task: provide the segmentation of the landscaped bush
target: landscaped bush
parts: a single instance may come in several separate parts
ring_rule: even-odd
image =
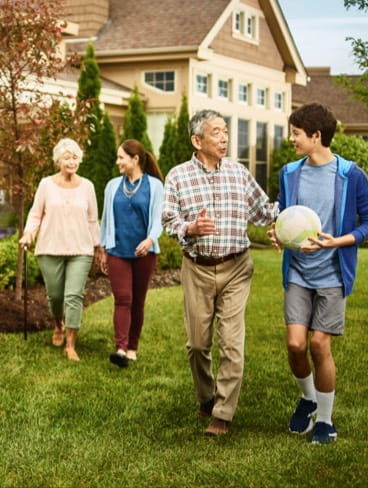
[[[181,267],[182,257],[182,253],[181,248],[179,244],[175,239],[170,237],[164,230],[159,240],[160,249],[161,251],[158,258],[158,268],[163,270],[164,269],[176,269]]]
[[[9,289],[14,289],[16,282],[16,275],[18,251],[18,234],[15,234],[10,237],[6,237],[0,240],[0,290]],[[38,266],[37,261],[33,253],[28,253],[28,285],[34,285],[40,276],[40,272]]]

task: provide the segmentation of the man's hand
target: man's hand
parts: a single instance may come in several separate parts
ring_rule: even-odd
[[[200,236],[211,235],[215,233],[216,229],[214,221],[206,216],[206,210],[207,209],[203,208],[198,215],[196,221],[188,225],[187,232],[187,236]]]
[[[273,223],[270,230],[266,232],[273,246],[277,249],[280,254],[282,251],[281,245],[277,238],[275,230],[275,223]]]

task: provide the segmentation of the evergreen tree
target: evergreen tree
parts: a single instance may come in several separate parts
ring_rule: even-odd
[[[121,141],[122,142],[127,139],[135,139],[141,142],[147,151],[153,153],[153,147],[147,133],[147,121],[143,102],[139,94],[137,85],[135,86],[132,94],[129,99],[128,108],[124,118],[123,127],[123,135]]]
[[[108,113],[104,111],[101,125],[100,126],[100,136],[98,142],[98,146],[95,159],[94,183],[98,205],[99,215],[101,218],[103,209],[104,195],[104,190],[107,183],[112,177],[116,175],[115,171],[117,154],[116,147],[116,138],[114,129],[110,119]]]
[[[101,110],[99,97],[101,90],[100,71],[95,56],[94,48],[92,44],[88,44],[81,68],[80,75],[78,82],[78,88],[77,99],[88,102],[90,106],[90,111],[88,116],[89,132],[89,137],[87,142],[84,147],[84,152],[83,163],[80,167],[79,173],[84,176],[90,179],[95,183],[95,177],[98,163],[96,159],[96,154],[98,150],[101,128],[101,123],[103,115]]]
[[[169,116],[165,125],[163,139],[159,151],[159,156],[158,163],[162,172],[165,177],[170,169],[176,164],[175,157],[176,130],[176,125],[174,120]]]
[[[88,116],[89,132],[88,140],[84,147],[84,157],[79,172],[83,176],[87,177],[94,183],[98,205],[99,213],[101,215],[103,206],[104,190],[107,182],[112,176],[114,166],[116,162],[116,139],[113,127],[107,113],[102,110],[99,99],[101,90],[101,86],[100,71],[96,59],[93,44],[88,44],[82,66],[79,81],[77,99],[83,101],[88,102],[90,106],[90,111]]]
[[[188,131],[189,119],[189,115],[187,98],[185,94],[182,95],[182,101],[180,109],[179,116],[177,120],[176,136],[175,149],[175,154],[173,164],[174,165],[187,161],[191,158],[193,152],[193,148]]]

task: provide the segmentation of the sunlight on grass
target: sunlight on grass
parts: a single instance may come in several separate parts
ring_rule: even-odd
[[[274,250],[252,251],[255,271],[246,317],[245,375],[239,404],[229,437],[209,439],[202,435],[207,423],[197,419],[197,405],[186,355],[182,289],[178,287],[150,290],[147,299],[145,323],[137,362],[124,369],[117,368],[107,360],[113,349],[112,298],[107,298],[86,309],[78,342],[78,351],[82,360],[78,364],[67,362],[62,355],[62,350],[50,346],[52,331],[30,334],[27,342],[20,334],[1,334],[0,381],[0,488],[107,487],[304,487],[337,486],[364,487],[368,476],[367,460],[368,452],[366,420],[368,413],[366,331],[368,260],[368,249],[360,250],[358,280],[353,294],[348,301],[345,335],[333,341],[338,373],[334,419],[340,435],[335,445],[317,448],[308,444],[305,437],[292,436],[287,433],[288,420],[298,398],[298,393],[287,365],[282,307],[281,258]]]

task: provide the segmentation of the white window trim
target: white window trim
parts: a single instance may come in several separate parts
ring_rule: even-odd
[[[246,82],[240,81],[237,86],[237,102],[244,105],[248,105],[247,106],[251,105],[251,84]],[[240,93],[239,95],[240,86],[245,86],[247,90],[247,96],[246,100],[241,100],[239,97]]]
[[[259,44],[259,20],[262,15],[260,11],[248,6],[239,6],[233,11],[232,32],[233,38],[246,42],[257,45]],[[254,19],[253,26],[254,32],[252,35],[248,34],[247,29],[247,20],[250,18]],[[240,23],[240,30],[236,29],[236,14],[240,14],[241,18]]]
[[[273,97],[273,106],[274,110],[282,112],[284,111],[285,103],[285,93],[282,91],[275,91]],[[281,95],[281,107],[276,106],[276,95]]]
[[[198,72],[196,73],[195,74],[194,84],[195,88],[195,94],[198,96],[209,98],[210,88],[210,78],[208,73],[204,73]],[[201,76],[207,79],[207,92],[203,93],[205,92],[198,91],[197,86],[197,76]]]

